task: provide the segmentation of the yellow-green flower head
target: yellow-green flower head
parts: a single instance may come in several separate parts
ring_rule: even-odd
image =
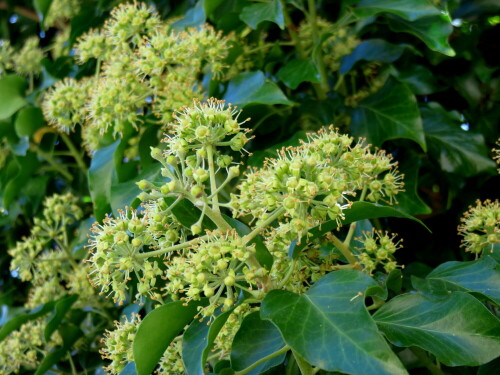
[[[160,25],[161,21],[157,13],[154,8],[150,7],[143,3],[138,3],[134,1],[134,3],[121,4],[111,12],[111,18],[105,24],[104,28],[106,36],[111,39],[111,42],[116,46],[131,43],[136,46],[143,36],[153,32],[154,29]]]
[[[49,10],[45,18],[44,22],[46,26],[55,26],[57,23],[71,18],[80,12],[81,0],[53,0],[50,4]]]
[[[33,278],[36,262],[36,258],[44,249],[45,242],[33,237],[28,237],[16,243],[16,247],[7,251],[12,258],[10,266],[11,271],[17,271],[22,281],[29,281]]]
[[[387,232],[373,230],[369,232],[363,232],[363,236],[356,239],[361,246],[357,247],[358,253],[356,255],[360,264],[362,265],[364,270],[370,274],[374,272],[379,265],[388,273],[397,268],[397,263],[395,262],[393,254],[402,247],[402,240],[396,240],[396,234],[389,235]]]
[[[182,336],[178,336],[167,348],[160,361],[158,365],[158,370],[155,372],[160,375],[185,375],[185,368],[184,363],[182,359]]]
[[[41,61],[44,57],[44,54],[41,48],[39,48],[39,41],[38,37],[34,36],[27,39],[26,40],[22,48],[18,52],[14,54],[13,59],[13,67],[15,71],[19,74],[24,75],[38,75],[41,71]]]
[[[214,232],[210,234],[207,240],[200,241],[200,243],[176,256],[172,256],[167,262],[167,268],[165,275],[168,281],[166,287],[167,292],[173,295],[181,295],[184,300],[198,300],[204,296],[210,298],[210,305],[200,311],[203,316],[212,316],[218,306],[223,305],[227,308],[231,307],[236,301],[237,297],[234,290],[234,286],[241,282],[255,285],[258,280],[254,277],[248,277],[249,273],[263,275],[264,269],[250,270],[244,263],[255,254],[255,245],[246,245],[234,230],[226,233]]]
[[[91,59],[98,59],[104,61],[110,58],[113,48],[110,44],[105,35],[101,32],[97,30],[91,30],[79,38],[75,47],[75,55],[78,63],[82,64],[86,62]]]
[[[59,131],[67,133],[75,129],[76,125],[82,124],[86,121],[87,113],[86,107],[90,92],[94,83],[93,79],[84,79],[77,81],[72,78],[68,78],[58,82],[45,93],[42,103],[42,108],[44,116],[50,125],[56,127]]]
[[[100,352],[103,359],[111,361],[109,365],[103,368],[107,374],[120,374],[128,363],[133,362],[133,356],[132,345],[141,319],[139,315],[133,314],[129,319],[125,318],[121,322],[115,321],[115,329],[111,331],[107,330],[102,341],[103,346]]]
[[[39,366],[43,358],[57,345],[62,343],[60,335],[56,332],[52,335],[50,340],[47,343],[44,338],[44,333],[47,320],[43,318],[38,319],[26,322],[26,323],[6,337],[0,346],[0,374],[8,374],[19,373],[21,369],[36,370]]]
[[[57,33],[54,37],[51,47],[51,53],[53,60],[54,60],[60,57],[69,55],[70,49],[69,39],[71,30],[70,26],[66,26],[59,31]]]
[[[0,77],[2,77],[7,71],[12,69],[13,67],[13,60],[14,50],[11,46],[9,41],[7,40],[0,40]]]
[[[496,162],[498,164],[500,164],[500,138],[497,142],[498,148],[496,148],[492,150],[494,153],[495,154],[493,158]],[[498,170],[499,174],[500,172],[500,167]]]
[[[471,207],[464,215],[462,219],[462,223],[458,228],[459,233],[463,236],[462,245],[466,251],[473,252],[476,256],[485,255],[493,252],[494,248],[500,243],[500,202],[497,200],[493,201],[487,200],[484,203],[478,200],[475,207]]]

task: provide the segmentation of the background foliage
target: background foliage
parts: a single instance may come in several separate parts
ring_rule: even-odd
[[[399,194],[396,209],[421,220],[430,230],[410,220],[363,213],[364,224],[397,233],[404,241],[404,249],[397,253],[398,264],[404,264],[402,284],[384,276],[386,291],[367,275],[351,276],[348,271],[336,271],[322,278],[305,296],[279,290],[269,293],[260,313],[249,314],[236,337],[230,357],[233,370],[238,372],[287,343],[304,360],[322,369],[320,373],[404,373],[403,365],[410,373],[489,374],[497,367],[498,339],[498,251],[477,261],[462,249],[457,229],[464,212],[477,200],[498,199],[499,179],[491,150],[500,136],[500,63],[497,47],[500,31],[500,7],[496,1],[358,0],[328,1],[258,1],[232,0],[166,1],[148,1],[176,31],[208,23],[227,37],[228,48],[220,75],[206,69],[198,73],[201,97],[215,96],[241,108],[255,136],[247,146],[249,165],[259,166],[281,146],[297,145],[306,133],[332,123],[342,131],[363,138],[393,155],[405,177],[405,192]],[[42,218],[44,197],[71,192],[82,209],[81,218],[63,225],[69,236],[65,245],[77,262],[86,257],[85,246],[90,225],[121,208],[139,205],[137,180],[161,181],[161,172],[150,155],[150,146],[158,146],[162,133],[150,109],[143,110],[139,128],[128,125],[116,138],[110,129],[89,149],[82,126],[65,135],[49,124],[41,105],[50,87],[68,77],[79,79],[99,73],[100,65],[94,58],[79,64],[73,46],[88,30],[101,27],[119,1],[84,0],[63,14],[64,1],[48,0],[18,1],[0,1],[0,210],[0,270],[1,338],[38,316],[51,316],[43,334],[48,343],[56,330],[59,336],[35,372],[102,374],[99,338],[119,317],[141,311],[143,315],[152,310],[152,303],[115,305],[103,299],[95,303],[76,301],[74,294],[56,297],[33,310],[24,306],[29,297],[28,286],[11,267],[12,257],[6,252],[38,225],[34,218]],[[317,332],[304,321],[303,336],[290,329],[290,321],[300,323],[316,297],[336,286],[338,295],[360,289],[374,299],[397,296],[370,317],[361,298],[354,306],[337,305],[331,316],[319,314],[313,321],[325,337],[322,348],[316,345]],[[372,364],[372,353],[359,354],[368,362],[352,366],[350,359],[334,356],[325,348],[353,352],[352,343],[335,342],[337,319],[347,310],[368,327],[359,340],[394,349],[394,357],[381,364]],[[251,373],[299,373],[289,354],[281,354]],[[463,321],[482,329],[487,341],[473,342],[467,333],[459,338]],[[203,371],[206,346],[191,355],[189,375]],[[21,55],[24,44],[34,36],[39,39],[41,55]],[[168,324],[172,332],[159,332],[161,337],[176,336],[193,317]],[[190,327],[191,340],[210,335],[208,327]],[[444,320],[438,328],[425,311],[441,312]],[[427,337],[424,326],[443,330],[443,338]],[[222,360],[211,369],[220,374],[231,374]],[[138,356],[155,354],[145,351],[148,342],[136,343]],[[156,364],[152,358],[148,363],[139,373],[148,373]],[[342,277],[349,278],[352,289],[342,290]],[[158,320],[148,334],[165,321],[156,308]],[[448,293],[449,289],[455,292],[441,299],[424,298]],[[135,373],[134,365],[128,365],[123,374]],[[409,324],[395,326],[394,316]],[[62,278],[60,282],[66,288],[71,281]],[[36,370],[21,367],[21,372],[31,373]]]

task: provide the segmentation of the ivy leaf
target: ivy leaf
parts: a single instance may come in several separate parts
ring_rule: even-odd
[[[100,221],[104,218],[105,214],[111,212],[110,199],[111,201],[111,187],[113,182],[116,178],[116,172],[114,158],[114,154],[120,144],[120,140],[118,140],[113,143],[96,151],[90,165],[88,172],[89,189],[94,207],[94,213],[97,221]]]
[[[194,7],[188,10],[185,14],[184,18],[174,23],[173,23],[172,27],[176,29],[183,29],[193,27],[198,27],[202,25],[206,22],[206,17],[204,5],[204,0],[199,0]]]
[[[16,117],[15,124],[15,130],[17,134],[20,138],[26,136],[30,136],[43,126],[45,122],[41,109],[37,107],[31,106],[20,110]]]
[[[412,276],[412,285],[418,290],[431,295],[447,295],[453,291],[473,292],[484,296],[500,306],[500,271],[497,263],[491,256],[487,256],[475,261],[466,262],[452,261],[444,263],[439,266],[429,273],[425,279],[422,279]]]
[[[388,13],[397,15],[409,21],[414,21],[422,17],[439,15],[440,11],[427,0],[400,0],[396,1],[390,0],[360,0],[352,10],[355,15],[361,18],[367,18],[380,13]]]
[[[235,370],[240,371],[245,369],[254,363],[279,350],[285,346],[285,344],[277,328],[271,322],[260,319],[260,312],[253,312],[245,317],[240,327],[233,340],[231,352],[231,367]],[[284,361],[286,352],[257,366],[248,373],[250,375],[257,375],[262,373],[275,366],[279,365]]]
[[[255,72],[244,72],[239,74],[229,82],[224,98],[227,102],[242,107],[251,104],[261,104],[272,105],[276,104],[293,105],[293,102],[287,99],[287,98],[276,84],[266,79],[262,71],[257,71]]]
[[[67,312],[71,309],[72,305],[77,301],[79,295],[73,294],[74,295],[69,295],[56,302],[53,315],[50,319],[45,327],[44,334],[45,340],[48,342],[55,331],[58,328]]]
[[[21,108],[27,104],[24,95],[26,87],[26,80],[20,76],[14,75],[8,75],[0,79],[0,96],[2,99],[0,102],[0,120],[8,118],[15,113]]]
[[[409,88],[404,84],[390,78],[382,88],[376,93],[361,101],[358,105],[352,112],[351,128],[354,135],[366,137],[369,142],[377,146],[381,146],[384,141],[392,139],[405,138],[412,140],[419,144],[425,152],[426,148],[426,143],[420,114],[415,97]]]
[[[49,11],[51,6],[52,0],[33,0],[33,4],[40,19],[41,21],[42,26],[44,23],[45,18]]]
[[[397,196],[398,203],[394,207],[411,215],[431,214],[432,210],[420,197],[417,192],[418,188],[418,182],[420,163],[417,155],[416,155],[403,161],[399,166],[400,172],[404,174],[405,191],[399,193]]]
[[[191,322],[198,311],[198,307],[203,305],[207,302],[203,300],[201,301],[191,301],[186,307],[183,301],[170,302],[151,311],[144,319],[139,326],[133,344],[133,355],[138,375],[150,375],[153,371],[173,339],[180,334],[185,326]]]
[[[441,14],[439,15],[422,18],[412,22],[407,21],[399,17],[389,17],[389,27],[396,32],[404,32],[412,34],[422,40],[430,49],[451,57],[457,55],[448,42],[449,37],[453,31],[449,16]]]
[[[340,70],[340,74],[346,74],[354,67],[357,62],[362,61],[377,61],[391,63],[400,58],[406,47],[403,45],[396,45],[388,42],[382,39],[369,39],[358,44],[354,50],[350,54],[343,57],[341,61]]]
[[[120,373],[120,375],[137,375],[135,364],[134,362],[129,362],[125,367]]]
[[[332,272],[323,277],[305,293],[301,295],[281,290],[271,290],[264,299],[261,306],[261,317],[270,321],[276,325],[285,341],[289,346],[312,365],[328,371],[337,371],[350,374],[363,375],[389,375],[408,374],[405,369],[379,332],[375,323],[365,307],[364,300],[366,295],[378,294],[386,297],[376,282],[366,274],[353,270],[341,270]]]
[[[421,65],[416,64],[412,63],[411,65],[405,69],[398,70],[394,69],[393,73],[397,78],[399,80],[407,84],[414,94],[419,95],[428,95],[440,91],[445,88],[439,85],[438,84],[435,75],[427,68]]]
[[[481,134],[463,130],[459,127],[462,122],[458,113],[447,111],[437,103],[431,103],[426,106],[422,106],[420,110],[422,115],[425,133],[429,147],[429,152],[440,165],[443,170],[448,172],[460,174],[465,177],[470,177],[489,170],[494,171],[495,167],[495,163],[489,158],[487,149],[484,138]]]
[[[205,318],[201,320],[196,319],[192,322],[183,335],[182,346],[182,356],[187,375],[203,375],[206,361],[212,347],[213,343],[221,329],[222,329],[233,309],[230,309],[219,315],[213,320],[210,318]]]
[[[500,321],[488,311],[486,307],[471,295],[461,292],[456,292],[439,299],[425,297],[418,293],[406,294],[396,297],[384,305],[375,313],[373,317],[380,329],[395,346],[418,346],[432,353],[441,362],[448,366],[477,366],[488,362],[500,355]]]
[[[292,89],[296,89],[300,83],[305,82],[320,82],[319,72],[317,67],[315,63],[311,60],[302,59],[296,58],[289,62],[278,71],[277,76],[287,86]]]
[[[351,208],[345,211],[345,219],[339,222],[342,225],[346,225],[355,222],[367,219],[371,219],[387,217],[395,217],[411,219],[419,223],[429,230],[420,220],[404,212],[389,206],[382,206],[374,203],[364,202],[354,202],[351,206]],[[339,223],[335,220],[330,220],[309,230],[310,235],[307,240],[311,241],[339,227]],[[303,241],[300,245],[296,243],[292,243],[289,254],[290,257],[295,258],[299,255],[300,251],[307,246],[308,241]]]
[[[276,23],[283,31],[285,24],[282,4],[280,0],[266,0],[256,4],[252,4],[247,6],[243,8],[240,14],[240,19],[253,29],[256,29],[261,22],[266,21],[270,21]]]

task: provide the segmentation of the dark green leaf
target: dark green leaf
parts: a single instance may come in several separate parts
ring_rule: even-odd
[[[282,4],[280,0],[266,0],[256,4],[251,4],[242,9],[242,11],[239,18],[243,21],[253,29],[256,29],[259,24],[264,21],[270,21],[275,23],[282,29],[284,29],[284,17]]]
[[[396,297],[379,309],[373,317],[380,329],[395,346],[418,346],[434,354],[439,361],[449,366],[476,366],[486,363],[500,355],[500,321],[488,311],[484,305],[469,294],[461,292],[455,292],[440,299],[431,299],[417,293],[407,294]]]
[[[5,119],[9,117],[15,113],[21,108],[27,104],[26,100],[24,95],[26,87],[26,81],[24,78],[14,75],[8,75],[0,79],[0,96],[2,99],[0,102],[0,120]]]
[[[411,219],[419,223],[428,229],[420,220],[401,211],[392,207],[386,206],[382,206],[377,204],[366,202],[354,202],[351,206],[351,208],[345,211],[345,219],[341,221],[341,225],[346,225],[355,222],[367,219],[372,219],[386,217],[395,217]],[[308,237],[309,241],[317,238],[339,227],[339,226],[336,220],[332,220],[313,228],[309,231],[311,235]],[[302,249],[307,246],[307,242],[303,241],[300,245],[296,245],[290,254],[291,257],[296,258]]]
[[[364,302],[365,297],[373,293],[380,293],[384,297],[384,293],[374,280],[362,272],[353,270],[342,270],[329,273],[321,279],[305,293],[300,295],[280,290],[273,290],[266,295],[261,307],[261,318],[272,321],[279,329],[286,343],[308,362],[312,365],[328,371],[337,371],[359,375],[408,374],[379,332],[375,323],[366,309]]]
[[[428,69],[426,67],[412,63],[407,69],[402,69],[394,73],[397,78],[401,81],[407,84],[414,94],[419,95],[428,95],[442,90],[445,88],[438,85],[435,75]]]
[[[235,370],[240,371],[245,369],[259,360],[283,348],[285,344],[277,328],[271,322],[262,320],[261,321],[259,312],[253,312],[245,317],[240,328],[233,339],[231,354],[231,367]],[[286,352],[259,365],[247,374],[252,375],[257,375],[262,373],[273,367],[282,363],[285,357]]]
[[[188,10],[185,14],[184,18],[172,24],[172,28],[183,29],[191,27],[197,27],[203,25],[206,21],[206,16],[204,8],[204,0],[199,0],[194,7]]]
[[[392,139],[405,138],[413,140],[421,146],[425,152],[426,146],[423,128],[417,103],[414,95],[408,87],[392,78],[390,78],[384,86],[379,91],[363,100],[358,105],[352,112],[351,128],[354,135],[366,137],[369,142],[377,146],[381,146],[384,141]]]
[[[43,22],[50,9],[51,4],[53,0],[35,0],[32,2],[43,25]]]
[[[16,164],[19,166],[18,173],[10,178],[5,186],[3,193],[3,203],[4,207],[8,208],[16,197],[18,197],[31,178],[33,174],[37,169],[40,164],[35,154],[31,152],[27,152],[26,156],[17,156],[15,160]]]
[[[186,306],[184,301],[177,301],[168,303],[151,311],[144,319],[139,326],[133,344],[134,362],[135,362],[138,375],[150,375],[166,350],[174,338],[180,334],[185,326],[191,322],[198,311],[198,307],[203,305],[206,301],[192,301]]]
[[[213,343],[222,327],[223,327],[232,311],[232,309],[221,314],[214,319],[210,318],[205,318],[200,321],[196,319],[193,321],[183,335],[182,345],[183,343],[182,356],[187,375],[203,375],[206,361],[212,347]]]
[[[455,56],[455,52],[448,43],[448,39],[453,30],[449,16],[445,15],[438,15],[436,16],[422,18],[412,22],[410,22],[398,17],[390,17],[389,22],[389,26],[393,31],[400,32],[405,32],[414,35],[423,41],[430,49],[441,53],[448,56]]]
[[[429,152],[440,165],[444,171],[460,174],[465,177],[469,177],[489,170],[494,172],[495,166],[493,160],[489,157],[489,153],[482,135],[474,132],[462,130],[460,127],[461,122],[460,117],[456,112],[446,110],[436,103],[432,103],[427,106],[421,107],[421,111],[424,125],[425,133],[429,147]]]
[[[28,107],[21,109],[17,115],[15,122],[15,128],[16,132],[19,137],[28,136],[28,137],[35,133],[35,131],[42,127],[45,123],[43,115],[41,110],[37,107]]]
[[[404,18],[409,21],[413,21],[423,17],[439,15],[440,11],[427,0],[400,0],[396,1],[392,0],[361,0],[356,4],[356,8],[353,9],[354,14],[361,18],[367,18],[380,13],[391,13]]]
[[[97,221],[101,221],[107,213],[111,212],[110,200],[111,198],[111,188],[113,181],[116,177],[116,173],[114,159],[114,154],[120,143],[119,139],[108,146],[100,149],[96,151],[89,167],[88,174],[89,189],[94,207],[94,213]]]
[[[255,72],[247,72],[241,73],[235,77],[229,82],[224,98],[227,102],[242,107],[251,104],[265,104],[270,105],[277,104],[292,105],[294,102],[289,101],[277,85],[273,82],[267,80],[261,71],[257,71]]]
[[[377,61],[389,63],[393,62],[400,58],[405,49],[405,45],[396,45],[388,42],[382,39],[369,39],[358,44],[352,53],[343,57],[341,61],[340,72],[342,74],[348,73],[354,66],[357,62],[365,60],[366,61]]]
[[[397,195],[397,203],[394,207],[410,215],[429,214],[433,211],[420,197],[418,194],[418,175],[420,167],[417,154],[412,156],[413,157],[403,160],[399,167],[400,172],[404,174],[405,191],[401,192]]]
[[[426,279],[420,279],[414,276],[412,278],[412,283],[415,288],[423,292],[433,295],[446,295],[453,291],[461,291],[478,293],[486,297],[500,306],[500,270],[498,264],[493,258],[487,256],[478,260],[469,262],[450,261],[440,265],[427,275]]]
[[[305,82],[320,82],[320,78],[318,69],[315,64],[312,60],[300,59],[297,58],[290,61],[278,71],[277,76],[283,83],[292,89],[296,89],[300,83]]]
[[[306,140],[308,131],[300,130],[293,134],[290,138],[280,143],[276,144],[269,148],[265,150],[258,150],[254,152],[247,160],[247,164],[250,166],[262,167],[265,159],[268,158],[274,158],[278,157],[277,150],[289,146],[296,146],[300,145],[300,140]]]
[[[72,305],[77,301],[79,295],[73,294],[75,295],[69,295],[57,301],[54,307],[54,312],[52,316],[45,326],[44,335],[46,341],[49,341],[53,333],[58,328],[67,312],[71,309]]]

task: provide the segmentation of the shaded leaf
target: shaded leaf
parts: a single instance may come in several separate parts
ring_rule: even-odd
[[[432,209],[422,200],[418,194],[418,184],[420,164],[417,154],[411,158],[405,159],[399,166],[400,172],[404,174],[405,190],[397,194],[397,203],[394,207],[411,215],[428,214],[432,212]]]
[[[52,316],[45,326],[44,335],[46,341],[49,341],[52,335],[60,325],[66,314],[71,308],[73,304],[77,301],[79,295],[73,294],[74,295],[69,295],[63,298],[56,302],[54,308],[54,312]]]
[[[227,102],[242,107],[251,104],[266,104],[270,105],[277,104],[291,105],[294,103],[289,100],[286,97],[278,86],[273,82],[267,80],[261,71],[254,72],[247,72],[241,73],[235,77],[229,82],[224,98]]]
[[[351,128],[354,135],[366,137],[369,142],[377,146],[381,146],[384,141],[392,139],[405,138],[412,140],[419,144],[425,152],[426,145],[422,123],[416,99],[410,89],[404,84],[390,78],[384,86],[379,91],[363,100],[358,105],[352,112]]]
[[[247,6],[243,8],[240,14],[240,19],[243,21],[253,29],[256,29],[259,24],[264,21],[269,21],[273,22],[278,25],[282,29],[284,29],[284,17],[282,4],[280,0],[266,0],[256,4],[252,4]]]
[[[372,219],[386,217],[395,217],[411,219],[419,223],[428,229],[420,220],[401,211],[392,207],[379,205],[374,203],[364,202],[354,202],[349,209],[345,210],[345,219],[339,222],[342,225],[346,225],[355,222],[367,219]],[[308,240],[311,241],[339,227],[339,225],[336,220],[331,220],[311,229],[310,228]],[[302,249],[306,247],[308,243],[307,241],[302,241],[302,243],[293,247],[289,253],[292,258],[296,258]]]
[[[208,355],[219,332],[226,322],[233,310],[231,309],[221,314],[214,319],[210,318],[205,318],[201,320],[194,320],[186,330],[183,335],[182,346],[182,356],[187,375],[203,375],[204,373],[205,365]]]
[[[349,54],[341,58],[340,73],[344,74],[348,73],[355,65],[358,61],[377,61],[390,63],[396,61],[403,53],[405,49],[405,45],[396,45],[388,42],[382,39],[368,39],[358,44],[354,50]]]
[[[51,6],[52,0],[34,0],[33,3],[34,6],[41,21],[42,26],[45,19],[45,18],[49,11]]]
[[[0,120],[5,119],[9,117],[15,113],[21,108],[27,104],[25,99],[24,94],[26,87],[26,80],[20,76],[14,75],[7,75],[7,76],[0,78],[0,96],[2,99],[0,102]]]
[[[396,71],[394,68],[394,73],[397,78],[401,81],[408,85],[414,94],[419,95],[427,95],[443,90],[444,88],[438,84],[435,76],[430,70],[423,66],[412,63],[411,66],[407,69]]]
[[[134,362],[129,362],[125,367],[120,373],[120,375],[137,375],[135,364]]]
[[[442,264],[429,273],[424,280],[413,276],[412,279],[412,285],[417,289],[425,293],[433,295],[446,295],[453,291],[457,291],[472,292],[481,294],[500,306],[500,270],[497,262],[489,255],[478,260],[467,262],[451,261]]]
[[[43,126],[45,122],[41,109],[37,107],[32,106],[21,109],[17,115],[15,122],[15,128],[16,132],[19,137],[28,136],[28,137],[35,133],[37,130]]]
[[[486,307],[471,295],[461,292],[455,292],[439,299],[432,299],[417,293],[407,294],[396,297],[384,305],[375,313],[373,317],[380,329],[395,346],[418,346],[434,354],[439,361],[449,366],[476,366],[486,363],[500,355],[500,321],[488,311]]]
[[[287,291],[273,290],[266,295],[261,307],[261,318],[272,321],[279,329],[286,343],[295,351],[312,365],[328,371],[337,371],[359,375],[408,374],[379,332],[375,323],[365,307],[364,297],[375,293],[386,298],[385,294],[374,280],[362,272],[353,270],[342,270],[332,272],[323,277],[305,293],[300,295]]]
[[[120,144],[120,140],[118,140],[113,143],[96,151],[90,165],[88,172],[88,181],[90,193],[94,207],[94,213],[97,221],[100,221],[104,218],[105,214],[111,212],[110,200],[111,198],[111,188],[113,181],[116,177],[114,154]]]
[[[259,312],[253,312],[245,317],[240,327],[233,340],[231,352],[231,367],[235,370],[240,371],[247,368],[254,363],[279,350],[286,345],[278,330],[270,321],[261,320]],[[259,365],[249,372],[250,375],[257,375],[266,371],[271,368],[280,364],[284,361],[286,352]]]
[[[51,301],[33,310],[29,313],[17,316],[13,318],[7,322],[1,327],[0,332],[0,342],[4,340],[10,333],[20,328],[24,324],[29,321],[36,319],[50,312],[54,307],[56,301]]]
[[[206,16],[204,6],[204,0],[199,0],[194,7],[188,10],[185,14],[184,18],[172,24],[172,27],[178,29],[183,29],[191,27],[197,27],[203,25],[206,21]]]
[[[353,13],[359,17],[363,18],[367,18],[380,13],[388,13],[397,15],[409,21],[413,21],[423,17],[437,15],[441,12],[427,0],[400,0],[396,1],[390,0],[361,0],[356,4],[356,8],[353,9]]]
[[[432,50],[439,52],[448,56],[455,56],[455,52],[448,43],[448,39],[453,30],[449,16],[445,15],[439,15],[435,16],[422,18],[412,22],[410,22],[398,17],[390,17],[389,22],[389,27],[396,32],[404,32],[412,34],[420,39]]]
[[[185,326],[191,322],[198,311],[198,306],[205,305],[205,300],[200,301],[192,301],[186,306],[184,306],[185,302],[181,301],[171,302],[157,308],[150,312],[139,325],[133,344],[133,355],[138,375],[150,375],[160,360],[165,351],[175,337],[179,335]]]
[[[460,127],[461,122],[459,113],[447,111],[436,103],[430,103],[429,105],[421,107],[424,128],[430,154],[437,160],[444,171],[460,174],[465,177],[469,177],[489,170],[493,171],[495,168],[495,164],[489,155],[483,135],[469,131],[462,130]]]
[[[277,76],[283,83],[292,89],[296,89],[300,83],[305,82],[320,82],[319,72],[315,64],[312,60],[300,59],[293,59],[284,66],[278,71]]]

